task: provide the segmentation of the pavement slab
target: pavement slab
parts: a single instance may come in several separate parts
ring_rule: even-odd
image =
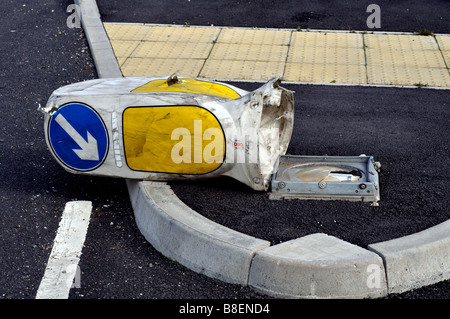
[[[365,32],[324,30],[272,29],[264,28],[218,27],[121,23],[103,23],[124,76],[163,76],[175,73],[180,76],[207,78],[221,80],[244,80],[262,82],[274,76],[283,77],[284,82],[405,86],[422,86],[444,88],[450,87],[450,75],[448,65],[448,51],[450,35],[444,34],[424,36],[411,33]]]

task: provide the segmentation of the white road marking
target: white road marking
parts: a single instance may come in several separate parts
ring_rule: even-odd
[[[42,279],[36,295],[36,299],[67,299],[74,280],[86,235],[92,209],[92,203],[89,201],[73,201],[67,203],[64,210],[54,242],[44,275]]]

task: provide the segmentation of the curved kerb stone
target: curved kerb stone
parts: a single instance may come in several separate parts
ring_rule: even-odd
[[[215,223],[192,210],[187,206],[174,194],[169,185],[161,182],[142,182],[127,180],[132,205],[138,227],[146,239],[160,252],[167,257],[180,263],[194,271],[231,283],[247,285],[249,271],[254,252],[269,246],[269,242],[240,233]]]
[[[271,296],[287,298],[374,298],[386,295],[387,289],[382,259],[375,253],[325,234],[314,234],[273,246],[267,241],[240,233],[218,224],[197,213],[183,203],[173,192],[166,182],[155,182],[126,180],[138,228],[149,242],[164,255],[195,271],[227,282],[245,285]]]
[[[417,233],[396,239],[369,245],[368,248],[380,255],[383,259],[386,271],[389,293],[399,293],[439,282],[445,280],[450,279],[450,220],[447,221]]]
[[[384,269],[382,260],[377,254],[334,237],[321,233],[316,233],[282,243],[259,251],[255,255],[250,272],[249,281],[249,286],[260,292],[282,298],[375,298],[385,296],[387,291]]]
[[[271,247],[269,242],[240,233],[218,224],[204,217],[185,205],[165,182],[156,182],[127,180],[127,185],[138,227],[146,239],[161,253],[192,270],[226,282],[247,285],[256,291],[278,298],[376,298],[417,288],[450,278],[450,220],[419,233],[388,241],[369,245],[368,250],[326,234],[318,233],[291,240]]]

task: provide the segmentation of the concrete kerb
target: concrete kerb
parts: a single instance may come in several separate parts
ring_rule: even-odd
[[[247,285],[249,269],[255,252],[259,250],[270,246],[269,242],[240,233],[220,225],[206,218],[189,208],[177,197],[166,183],[154,182],[142,182],[128,180],[127,183],[138,227],[146,239],[160,252],[167,257],[178,262],[195,271],[223,281],[236,284]]]
[[[260,292],[282,298],[375,298],[384,296],[388,293],[382,259],[377,254],[334,237],[321,233],[317,233],[295,239],[258,251],[255,256],[250,270],[249,281],[249,286]]]
[[[86,37],[88,41],[97,71],[98,76],[101,78],[113,78],[122,77],[122,73],[108,37],[104,28],[97,5],[95,0],[74,0],[74,3],[80,7],[82,24]]]
[[[387,241],[369,245],[368,248],[382,257],[385,266],[389,293],[401,293],[413,289],[439,282],[450,278],[450,220],[447,221],[418,233]]]
[[[450,278],[450,252],[448,248],[450,243],[450,220],[422,232],[406,237],[369,245],[369,250],[351,244],[325,234],[315,234],[296,239],[270,247],[267,241],[242,234],[208,220],[185,205],[173,192],[167,183],[127,180],[127,185],[137,224],[146,239],[160,252],[193,270],[224,281],[245,285],[272,296],[286,298],[371,298],[382,297],[389,293],[409,290]],[[101,21],[95,0],[74,0],[81,8],[83,25],[94,59],[99,77],[122,77],[121,71]]]

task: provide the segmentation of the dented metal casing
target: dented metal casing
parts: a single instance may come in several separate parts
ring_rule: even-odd
[[[356,156],[308,156],[284,155],[279,158],[274,170],[274,175],[271,184],[270,199],[290,199],[294,198],[303,199],[338,200],[358,201],[369,202],[377,206],[380,199],[379,175],[380,163],[374,161],[373,157],[364,155]]]
[[[259,191],[268,190],[278,157],[286,152],[292,134],[294,114],[293,92],[281,87],[279,78],[273,78],[259,88],[251,92],[223,83],[201,79],[169,77],[131,77],[125,78],[92,80],[65,86],[54,91],[45,107],[39,108],[45,115],[44,124],[45,136],[48,147],[56,161],[66,170],[72,173],[133,179],[166,181],[185,179],[197,179],[221,176],[229,176]]]

